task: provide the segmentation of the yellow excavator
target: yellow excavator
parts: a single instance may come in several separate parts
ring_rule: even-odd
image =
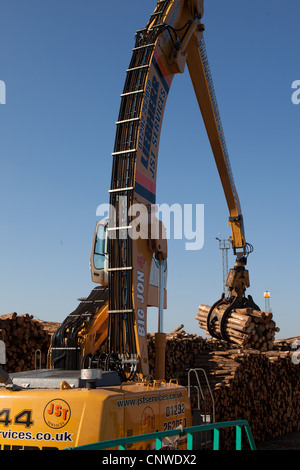
[[[155,336],[156,352],[156,364],[155,377],[150,377],[147,344],[147,306],[159,307],[160,320],[167,301],[167,240],[164,226],[155,214],[157,161],[160,135],[166,101],[174,76],[188,68],[226,198],[232,232],[231,242],[236,262],[228,277],[229,297],[222,296],[212,307],[207,320],[208,332],[217,306],[225,302],[224,322],[230,310],[249,306],[259,309],[245,292],[250,282],[245,265],[252,246],[246,243],[242,213],[233,177],[205,47],[203,17],[204,9],[203,0],[159,0],[146,26],[136,32],[132,57],[127,71],[116,128],[111,181],[108,220],[97,224],[92,245],[91,260],[92,279],[97,285],[92,291],[65,320],[53,335],[49,352],[49,368],[12,374],[0,372],[0,449],[61,449],[116,438],[193,425],[193,415],[189,399],[191,391],[174,380],[165,382],[165,336],[161,327]],[[153,443],[147,442],[131,448],[150,449]],[[219,337],[226,341],[226,335],[221,326]]]

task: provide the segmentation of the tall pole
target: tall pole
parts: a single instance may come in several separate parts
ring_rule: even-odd
[[[164,264],[163,260],[159,260],[159,295],[158,318],[158,331],[155,335],[155,375],[157,380],[165,380],[165,361],[166,339],[166,335],[163,331],[163,319],[164,297]]]
[[[268,291],[264,292],[265,304],[265,312],[271,312],[270,303],[270,293],[271,292]]]
[[[221,239],[221,236],[215,238],[219,241],[219,248],[222,252],[222,264],[223,284],[223,292],[226,298],[227,297],[229,296],[229,291],[227,286],[226,285],[227,278],[228,274],[228,251],[230,248],[230,237],[227,238],[229,239]]]
[[[158,332],[161,333],[163,332],[163,313],[164,301],[163,303],[164,297],[164,273],[163,262],[161,259],[159,262],[159,301],[158,322]]]

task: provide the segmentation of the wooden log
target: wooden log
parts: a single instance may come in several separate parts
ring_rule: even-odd
[[[289,372],[282,375],[282,363],[278,369],[270,370],[270,362],[264,354],[259,351],[239,349],[220,351],[204,355],[195,359],[200,367],[205,367],[209,375],[209,379],[214,391],[215,397],[217,420],[222,421],[245,418],[250,422],[251,428],[256,440],[270,435],[270,429],[279,435],[283,432],[294,429],[290,426],[299,426],[293,406],[286,403],[285,398],[291,396],[286,390],[295,388],[290,384],[287,389],[285,384],[277,380],[279,376],[292,378],[293,382],[297,376],[299,385],[299,374],[293,375]],[[279,399],[273,400],[274,394],[281,392],[280,405],[279,409],[282,423],[285,415],[292,424],[279,426],[275,420],[276,426],[270,427],[269,417],[273,417]],[[283,360],[277,352],[275,360]],[[266,399],[268,403],[268,409],[264,404]],[[290,366],[285,364],[287,372]],[[249,371],[252,375],[248,377]],[[236,368],[235,361],[238,363]],[[293,364],[289,361],[289,365]]]
[[[23,370],[29,370],[35,367],[35,353],[36,349],[40,349],[42,353],[42,365],[45,366],[48,351],[50,343],[50,334],[44,330],[42,322],[34,319],[32,315],[27,314],[23,315],[17,315],[16,311],[15,313],[0,316],[0,332],[1,340],[4,341],[6,348],[7,363],[2,367],[9,372],[17,372],[20,368]]]
[[[171,335],[175,334],[181,331],[184,327],[184,325],[182,324],[176,328],[170,333],[168,334]]]
[[[271,349],[277,328],[272,316],[264,312],[249,308],[242,308],[240,309],[235,309],[229,313],[224,324],[224,328],[227,337],[230,342],[246,347],[259,348],[265,350]],[[214,311],[214,318],[213,318],[210,326],[213,334],[220,335],[220,323],[227,305],[220,305]],[[208,335],[209,333],[207,330],[207,317],[211,307],[200,304],[196,317],[200,328],[205,330]]]

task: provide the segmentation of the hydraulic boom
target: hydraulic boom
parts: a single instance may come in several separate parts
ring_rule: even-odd
[[[79,308],[85,313],[75,312],[68,317],[61,330],[54,337],[52,347],[52,362],[55,367],[66,367],[67,361],[76,368],[85,355],[94,355],[106,335],[106,348],[97,359],[108,369],[117,369],[124,379],[133,379],[137,371],[146,377],[149,373],[147,342],[147,305],[158,306],[160,282],[150,283],[153,276],[158,280],[159,264],[166,270],[167,248],[163,226],[153,214],[156,201],[156,186],[159,140],[167,98],[174,76],[188,68],[223,188],[229,211],[229,220],[232,230],[231,244],[236,258],[236,264],[229,274],[227,282],[230,292],[230,298],[222,297],[212,308],[208,318],[208,330],[216,336],[210,325],[214,317],[214,309],[220,302],[228,305],[224,320],[231,309],[255,305],[250,297],[245,297],[245,291],[249,284],[249,275],[245,267],[248,255],[253,247],[246,242],[242,212],[232,172],[205,47],[203,17],[203,0],[160,0],[146,27],[137,31],[131,60],[127,71],[116,128],[111,181],[109,193],[112,211],[105,226],[98,224],[95,234],[91,265],[93,280],[101,285]],[[140,235],[134,238],[132,234],[136,226],[136,213],[131,208],[139,207],[144,216],[139,218]],[[95,316],[95,309],[102,300],[105,304]],[[166,296],[166,285],[163,289]]]

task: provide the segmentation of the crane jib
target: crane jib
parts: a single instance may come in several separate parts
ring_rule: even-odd
[[[235,202],[236,206],[240,214],[241,212],[240,204],[234,180],[226,143],[222,124],[216,97],[212,78],[209,64],[207,56],[205,42],[203,36],[199,42],[199,48],[207,82],[211,100],[214,112],[216,122],[218,127],[219,135],[222,147],[227,170],[230,181],[231,187]]]
[[[133,241],[129,233],[134,221],[134,206],[143,205],[148,215],[156,212],[151,205],[156,204],[156,184],[159,141],[165,107],[174,75],[183,72],[187,64],[211,144],[230,211],[230,219],[235,247],[239,248],[244,246],[243,226],[239,202],[235,186],[203,39],[204,26],[201,22],[203,11],[202,0],[159,0],[155,10],[145,28],[137,31],[132,55],[126,75],[117,122],[110,190],[110,206],[114,215],[109,217],[107,234],[115,235],[107,237],[107,264],[105,281],[107,285],[102,294],[96,290],[92,295],[93,304],[88,299],[73,313],[68,316],[52,342],[53,359],[57,368],[77,368],[83,350],[79,342],[81,332],[91,324],[94,316],[94,304],[98,308],[99,302],[107,301],[107,307],[101,320],[106,321],[104,334],[106,338],[105,369],[116,368],[124,380],[134,378],[137,371],[146,376],[149,372],[147,345],[147,307],[165,304],[164,292],[149,282],[153,256],[165,260],[167,255],[167,249],[161,236],[159,240],[152,238],[152,225],[156,227],[150,216],[144,234]],[[157,220],[158,233],[162,234],[161,227]],[[127,234],[124,238],[124,227]]]
[[[117,125],[110,193],[110,204],[117,209],[121,197],[126,197],[126,207],[130,208],[134,202],[141,203],[148,206],[156,203],[156,173],[160,133],[165,105],[173,76],[167,72],[160,59],[162,53],[161,45],[171,41],[165,25],[176,20],[179,6],[184,3],[167,0],[158,2],[155,12],[151,16],[146,28],[137,32],[136,39],[124,86]],[[107,354],[117,353],[125,354],[129,357],[137,354],[140,360],[140,370],[144,374],[148,375],[148,368],[146,334],[148,294],[148,288],[152,254],[148,249],[147,240],[133,242],[129,236],[125,241],[117,238],[108,242],[109,264],[109,313],[108,341]],[[123,224],[117,215],[114,225],[118,227]],[[137,259],[143,259],[143,266],[137,269]],[[132,272],[123,269],[128,266],[133,266]],[[127,310],[133,311],[127,314],[115,314]]]
[[[190,2],[165,0],[159,2],[145,29],[137,31],[135,45],[125,81],[117,125],[110,195],[111,206],[118,208],[120,197],[126,197],[126,207],[130,208],[133,203],[143,204],[148,207],[156,203],[156,182],[159,142],[165,106],[174,75],[183,72],[186,55],[185,49],[193,36],[199,38],[196,46],[202,57],[195,57],[196,61],[202,62],[205,69],[206,82],[214,109],[210,111],[210,119],[213,113],[222,148],[227,172],[236,206],[239,206],[220,118],[218,110],[204,45],[198,42],[202,31],[200,22],[201,12],[197,11],[191,20]],[[109,313],[108,355],[114,352],[138,355],[142,372],[147,375],[148,368],[146,335],[147,316],[148,296],[148,288],[152,255],[149,250],[149,244],[142,238],[133,243],[129,236],[126,240],[109,240]],[[144,259],[143,268],[143,285],[137,278],[137,259]],[[123,221],[116,218],[116,228],[123,226]],[[112,312],[133,311],[123,316]],[[128,265],[133,267],[132,272],[124,270]],[[191,23],[195,23],[194,28],[189,29]]]
[[[158,150],[160,131],[162,123],[164,107],[169,91],[172,80],[172,77],[167,74],[159,58],[158,54],[154,52],[152,63],[154,67],[154,71],[153,76],[148,78],[146,89],[146,94],[141,119],[138,148],[142,151],[141,156],[141,163],[145,173],[136,169],[135,182],[135,192],[144,199],[152,204],[156,203],[156,173]]]
[[[235,187],[206,54],[204,43],[201,39],[204,28],[201,22],[202,15],[201,0],[160,0],[146,27],[137,31],[132,55],[126,75],[117,122],[110,189],[110,205],[113,209],[114,217],[109,217],[107,233],[114,235],[107,238],[107,264],[105,281],[108,285],[106,290],[107,306],[105,313],[108,317],[106,338],[105,369],[116,368],[123,378],[132,380],[137,371],[146,376],[149,372],[147,345],[147,307],[165,303],[164,295],[159,295],[157,286],[150,285],[150,275],[153,258],[166,259],[167,251],[163,241],[152,238],[152,225],[143,230],[143,235],[133,240],[128,232],[133,228],[134,214],[131,209],[143,204],[149,214],[156,211],[151,206],[156,204],[156,184],[159,142],[165,107],[174,75],[183,72],[187,63],[198,101],[206,119],[209,139],[214,146],[213,151],[221,170],[223,187],[231,212],[232,228],[241,240],[242,225],[239,210],[239,203]],[[78,335],[89,325],[94,314],[89,304],[84,304],[84,312],[78,311],[68,317],[52,344],[56,363],[60,367],[77,366],[81,352]],[[124,226],[128,231],[124,238]],[[159,234],[162,227],[157,224]],[[151,216],[148,223],[153,224]]]

